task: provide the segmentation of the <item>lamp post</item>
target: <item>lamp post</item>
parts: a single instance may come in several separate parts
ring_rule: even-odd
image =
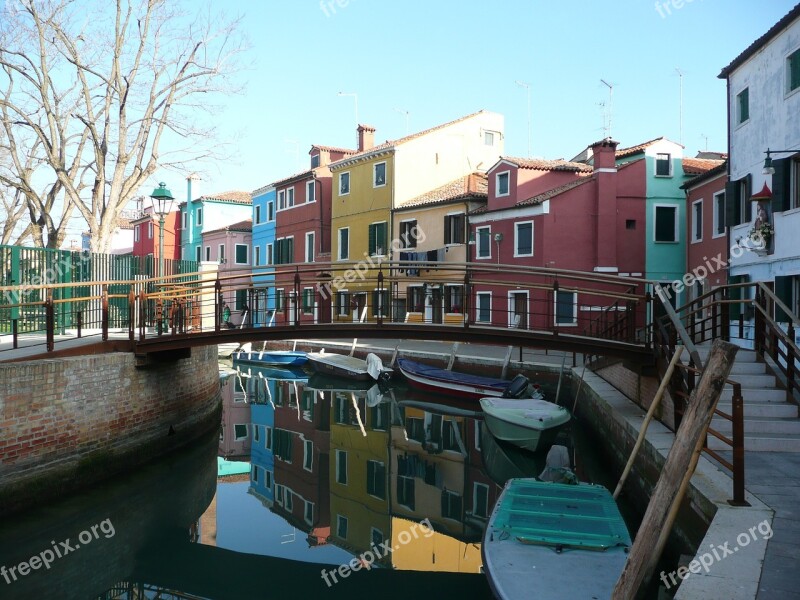
[[[165,216],[171,212],[173,202],[174,198],[164,182],[160,182],[159,187],[155,188],[150,196],[153,201],[153,208],[155,213],[159,218],[159,263],[158,278],[164,277],[164,230]]]
[[[775,169],[773,165],[773,160],[771,155],[778,153],[783,154],[800,152],[800,149],[786,150],[772,150],[768,148],[765,152],[766,156],[764,163],[763,170],[763,174],[767,174],[771,175],[775,173]]]

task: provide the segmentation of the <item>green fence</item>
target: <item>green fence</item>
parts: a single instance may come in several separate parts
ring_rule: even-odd
[[[45,301],[44,291],[27,287],[47,284],[75,284],[54,290],[54,301],[101,295],[101,288],[85,284],[94,281],[128,281],[153,277],[158,273],[158,261],[151,256],[143,257],[0,245],[0,286],[21,286],[16,291],[0,293],[0,333],[10,333],[15,319],[19,333],[45,331],[45,310],[43,305],[30,304]],[[69,328],[77,328],[79,318],[83,328],[100,328],[102,309],[100,301],[81,301],[56,303],[55,315],[57,333]],[[113,298],[109,299],[109,327],[128,327],[128,309],[127,298]],[[195,261],[165,260],[165,276],[196,272],[199,268]],[[128,295],[132,288],[131,284],[112,284],[107,287],[109,295]],[[197,276],[189,276],[175,280],[182,283],[194,280]],[[143,291],[153,291],[150,283]],[[20,308],[14,304],[27,304]]]

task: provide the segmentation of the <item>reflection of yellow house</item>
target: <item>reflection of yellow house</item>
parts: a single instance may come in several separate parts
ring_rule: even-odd
[[[378,265],[392,257],[394,227],[392,209],[457,179],[478,171],[484,171],[494,164],[503,153],[503,117],[495,113],[481,111],[400,139],[375,146],[373,142],[374,128],[359,125],[359,152],[330,165],[333,181],[331,235],[331,257],[334,262],[352,261],[361,263],[357,269],[345,265],[333,271],[332,287],[335,294],[333,320],[348,320],[361,317],[365,308],[369,318],[374,318],[380,304],[384,315],[388,316],[391,303],[387,269],[382,269],[387,283],[379,290],[377,281]]]
[[[385,403],[374,407],[367,407],[364,398],[353,400],[355,395],[343,392],[327,392],[331,395],[331,409],[330,511],[331,515],[331,542],[356,554],[366,551],[373,544],[377,545],[390,537],[389,496],[388,482],[389,464],[389,405]]]
[[[464,263],[470,261],[467,233],[467,213],[486,204],[488,189],[486,175],[477,172],[459,178],[445,185],[425,193],[398,206],[393,211],[393,238],[401,241],[400,248],[393,255],[393,260],[418,261],[434,259],[444,263]],[[398,311],[407,313],[406,322],[462,323],[465,309],[463,271],[440,269],[430,271],[413,267],[402,271],[409,277],[398,282]]]
[[[406,570],[467,573],[479,573],[482,565],[480,542],[464,542],[439,532],[425,532],[424,528],[417,523],[400,518],[394,517],[392,521],[392,565],[397,569]]]

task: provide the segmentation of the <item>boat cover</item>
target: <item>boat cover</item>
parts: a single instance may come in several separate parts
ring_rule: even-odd
[[[451,371],[437,367],[427,365],[407,359],[399,358],[397,363],[401,370],[423,377],[436,380],[443,382],[452,382],[482,387],[493,388],[501,392],[507,388],[510,382],[505,380],[482,376]]]
[[[494,519],[495,532],[506,532],[522,543],[551,546],[559,549],[574,548],[602,551],[615,546],[630,546],[631,539],[614,499],[608,490],[602,486],[583,483],[576,485],[542,482],[530,479],[512,479],[508,483]]]

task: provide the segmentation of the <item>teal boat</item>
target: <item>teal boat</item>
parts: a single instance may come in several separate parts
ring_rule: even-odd
[[[573,485],[537,481],[533,479],[511,479],[506,484],[489,520],[482,545],[483,567],[493,592],[499,600],[513,600],[534,597],[538,600],[564,600],[609,599],[625,564],[631,538],[614,499],[608,490],[602,486],[584,483]]]

